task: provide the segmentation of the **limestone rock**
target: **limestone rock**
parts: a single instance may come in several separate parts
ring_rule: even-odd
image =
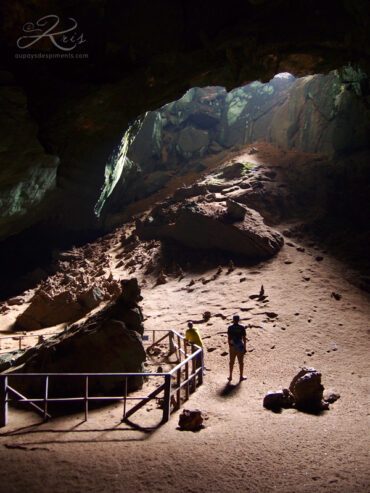
[[[40,219],[46,210],[46,203],[49,195],[56,187],[56,177],[59,158],[46,153],[38,139],[38,126],[29,114],[27,98],[22,89],[14,85],[0,86],[0,106],[2,110],[0,116],[0,147],[2,163],[0,170],[0,201],[1,207],[0,230],[0,239],[16,233]]]
[[[185,158],[189,158],[195,156],[203,156],[209,144],[209,135],[207,131],[188,126],[183,129],[179,134],[178,142],[177,144],[179,153]]]
[[[294,399],[292,395],[288,389],[284,389],[280,391],[268,392],[265,396],[263,402],[263,406],[268,409],[273,410],[278,410],[282,408],[287,408],[292,407],[294,403]]]
[[[203,418],[202,413],[199,409],[191,410],[186,410],[185,408],[179,417],[178,425],[180,430],[189,431],[196,431],[200,430],[203,426]]]
[[[49,339],[42,344],[31,348],[18,355],[12,361],[12,366],[7,373],[22,372],[26,373],[51,372],[59,373],[64,372],[79,373],[90,372],[94,373],[135,372],[141,372],[143,363],[146,357],[141,335],[143,331],[141,310],[137,303],[140,297],[140,292],[136,279],[126,281],[127,291],[123,291],[121,298],[88,319],[85,323],[75,325],[56,336]],[[84,396],[84,384],[82,379],[66,378],[57,380],[50,379],[49,395],[54,396],[66,394]],[[103,395],[116,389],[121,393],[123,388],[123,381],[113,377],[105,379],[91,378],[89,389],[91,395]],[[37,379],[26,379],[22,380],[10,378],[16,389],[28,395],[34,395],[39,394],[44,385]],[[129,380],[130,389],[141,387],[142,377],[134,378]],[[6,369],[0,365],[0,371]]]
[[[270,137],[272,142],[284,148],[295,148],[305,152],[313,152],[331,154],[357,149],[367,145],[370,130],[369,111],[363,98],[359,97],[359,85],[352,73],[353,84],[346,74],[342,76],[340,72],[334,71],[327,75],[320,75],[308,76],[297,80],[291,88],[288,99],[280,106],[274,114],[271,123]]]
[[[183,203],[158,206],[139,227],[138,234],[142,240],[158,239],[162,240],[171,239],[191,248],[208,249],[212,248],[243,255],[252,258],[268,258],[277,253],[283,244],[283,239],[280,234],[264,224],[262,218],[257,212],[245,207],[245,216],[243,220],[237,221],[230,218],[225,203],[215,202],[204,202],[200,198],[197,202],[188,200]]]
[[[97,287],[93,287],[78,296],[78,302],[79,302],[85,307],[90,310],[97,307],[103,300],[104,298],[104,294],[101,289]]]
[[[321,373],[313,368],[309,368],[303,367],[293,379],[289,387],[289,389],[294,398],[295,405],[298,409],[307,410],[320,410],[324,408],[323,397],[324,386],[321,383]]]
[[[67,291],[62,292],[54,296],[50,296],[46,293],[42,291],[34,295],[29,306],[22,314],[18,316],[15,325],[18,330],[36,330],[44,327],[48,327],[65,322],[72,322],[81,317],[86,310],[76,299],[71,292]]]

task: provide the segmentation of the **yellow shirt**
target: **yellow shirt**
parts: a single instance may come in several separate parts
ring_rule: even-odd
[[[200,335],[197,329],[193,328],[188,328],[185,333],[185,339],[189,342],[197,345],[201,347],[203,347],[203,343]]]

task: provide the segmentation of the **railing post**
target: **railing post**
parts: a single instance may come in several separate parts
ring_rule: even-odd
[[[172,355],[175,351],[174,340],[173,342],[174,335],[172,331],[169,331],[168,336],[169,334],[169,355]]]
[[[190,390],[189,373],[189,363],[187,360],[185,368],[185,377],[187,382],[186,385],[185,389],[186,395],[186,400],[190,399],[189,398]]]
[[[8,383],[8,377],[3,375],[0,375],[0,427],[4,427],[7,425],[8,419],[8,401],[7,403],[8,395],[8,391],[7,387]]]
[[[44,403],[44,422],[45,420],[46,422],[48,413],[47,414],[48,406],[48,392],[49,382],[49,378],[47,375],[45,378],[45,384]]]
[[[203,384],[204,370],[204,352],[203,348],[202,348],[200,356],[201,356],[201,370],[199,374],[199,385],[201,385]]]
[[[182,360],[181,355],[182,355],[181,350],[181,340],[179,335],[177,335],[177,339],[178,353],[178,360],[180,364]]]
[[[196,359],[194,356],[191,361],[192,367],[191,371],[192,373],[191,382],[192,380],[191,391],[191,392],[195,392],[196,388],[196,373],[195,375],[196,369]],[[192,346],[192,353],[194,353],[194,346]]]
[[[88,393],[89,382],[89,378],[86,374],[85,379],[85,397],[84,401],[85,405],[85,421],[89,420],[88,419],[88,399],[89,391]]]
[[[177,384],[176,401],[176,409],[180,409],[181,405],[181,366],[177,371]]]
[[[19,350],[23,349],[22,348],[22,336],[19,336]]]
[[[164,393],[163,406],[163,415],[162,422],[164,423],[169,421],[170,415],[171,393],[171,376],[170,374],[166,374],[164,375],[165,381]]]
[[[125,377],[124,392],[124,404],[123,415],[123,419],[126,419],[126,414],[127,396],[128,389],[127,380],[127,376]]]

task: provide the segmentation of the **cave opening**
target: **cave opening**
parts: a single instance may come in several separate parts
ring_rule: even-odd
[[[367,209],[363,207],[363,194],[359,193],[358,200],[349,200],[345,192],[349,178],[357,186],[366,176],[365,157],[360,153],[366,148],[369,131],[367,103],[368,81],[366,74],[357,66],[347,65],[326,75],[320,74],[298,77],[286,72],[279,73],[267,82],[254,81],[229,91],[221,86],[192,87],[178,100],[167,103],[158,109],[145,112],[128,124],[127,129],[104,165],[104,175],[95,175],[93,199],[87,202],[90,227],[60,228],[57,220],[55,230],[51,221],[41,222],[2,242],[0,247],[6,260],[2,268],[4,278],[12,281],[2,285],[2,296],[6,297],[30,286],[49,272],[59,250],[82,244],[112,230],[146,208],[152,197],[161,199],[186,185],[207,182],[206,174],[211,174],[209,180],[217,182],[219,176],[211,170],[230,157],[243,159],[244,173],[249,173],[256,169],[266,170],[269,161],[275,157],[263,147],[269,145],[284,152],[306,153],[308,157],[303,159],[293,155],[286,159],[284,173],[275,189],[265,189],[263,180],[272,180],[265,176],[253,185],[262,189],[251,193],[234,193],[234,197],[259,210],[270,225],[298,217],[309,210],[313,217],[315,209],[325,208],[319,227],[327,234],[326,227],[329,223],[332,229],[339,216],[342,224],[357,224],[361,233],[367,227]],[[352,157],[352,164],[358,171],[348,178],[348,167]],[[364,245],[359,245],[357,249],[360,258],[364,258]],[[74,210],[68,212],[67,222],[74,219]],[[216,183],[206,183],[209,189],[217,189]],[[295,199],[287,199],[286,188]],[[276,171],[267,170],[267,174],[276,175]],[[261,162],[261,151],[267,156]],[[294,159],[303,162],[294,166]],[[99,190],[95,185],[102,182]],[[328,174],[332,183],[328,183]]]

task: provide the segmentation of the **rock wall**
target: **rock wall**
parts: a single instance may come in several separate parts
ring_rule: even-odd
[[[346,66],[343,70],[331,72],[327,75],[318,75],[306,77],[297,80],[292,86],[287,99],[276,111],[273,116],[268,137],[274,143],[284,148],[290,149],[294,148],[306,152],[316,152],[330,155],[347,152],[352,152],[368,146],[368,137],[370,133],[370,115],[367,97],[367,78],[365,74]]]
[[[52,194],[56,188],[56,177],[59,161],[57,156],[47,154],[38,139],[38,126],[29,114],[27,97],[22,89],[13,83],[10,74],[2,73],[0,87],[0,126],[1,130],[0,145],[0,206],[1,210],[0,225],[0,240],[28,226],[45,214],[47,208],[52,201]]]

